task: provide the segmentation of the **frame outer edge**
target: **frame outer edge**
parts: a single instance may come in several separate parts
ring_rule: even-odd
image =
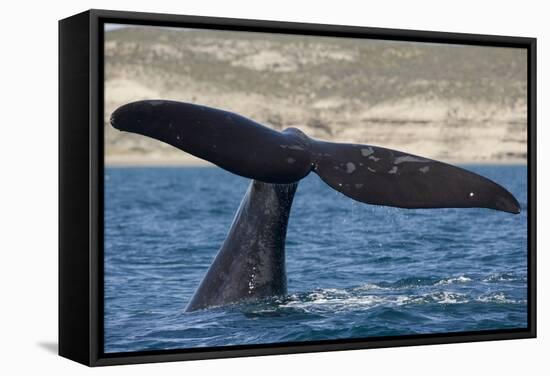
[[[90,218],[89,227],[88,271],[89,289],[87,296],[90,305],[87,319],[89,336],[87,365],[96,366],[235,357],[330,351],[469,342],[530,338],[536,337],[536,214],[536,63],[536,38],[393,29],[272,21],[150,13],[115,11],[93,9],[88,11],[89,45],[89,118],[88,170],[90,187],[88,206]],[[345,37],[360,37],[378,39],[523,48],[528,48],[530,76],[528,128],[531,133],[529,145],[529,167],[530,179],[529,204],[531,225],[530,230],[529,290],[530,328],[509,331],[445,333],[436,336],[424,335],[418,337],[376,338],[334,343],[330,342],[292,343],[261,346],[238,346],[223,348],[213,348],[190,351],[185,350],[135,353],[130,352],[117,355],[105,354],[99,347],[103,335],[100,331],[103,312],[99,312],[101,292],[100,257],[101,214],[99,206],[103,197],[99,193],[103,163],[101,129],[104,114],[98,111],[103,108],[103,93],[98,90],[103,89],[101,56],[97,55],[102,51],[99,26],[106,20],[115,20],[139,24],[191,24],[196,27],[313,35],[329,35]]]
[[[91,189],[88,171],[89,156],[87,152],[89,141],[89,64],[90,54],[87,43],[90,31],[88,27],[88,10],[59,21],[59,81],[59,239],[59,355],[89,366],[89,323],[88,316],[91,309],[88,290],[90,281],[89,260],[89,206],[86,199]]]
[[[100,185],[99,173],[100,165],[99,157],[100,149],[103,154],[103,147],[100,148],[99,131],[98,127],[102,125],[104,114],[100,113],[99,109],[104,107],[99,102],[103,95],[99,93],[99,79],[103,80],[99,73],[99,54],[100,50],[99,45],[100,39],[99,20],[95,10],[89,10],[89,23],[90,37],[89,41],[90,57],[89,65],[90,69],[89,96],[89,106],[90,110],[89,125],[90,136],[89,153],[90,195],[89,199],[90,217],[90,250],[89,255],[90,277],[90,286],[89,295],[90,301],[89,324],[90,336],[89,353],[91,366],[96,365],[99,358],[99,345],[102,341],[98,338],[104,334],[100,332],[99,320],[103,312],[99,312],[99,295],[100,278],[99,271],[100,255],[99,248],[100,236],[99,221],[100,209],[99,190],[103,189]]]

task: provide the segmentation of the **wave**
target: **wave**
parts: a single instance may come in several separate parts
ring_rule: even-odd
[[[486,276],[476,277],[468,276],[463,274],[454,276],[440,278],[434,277],[411,277],[405,278],[392,282],[385,281],[365,283],[360,286],[354,289],[367,291],[372,290],[381,290],[386,291],[408,289],[422,287],[453,285],[463,285],[474,282],[496,283],[499,282],[524,282],[527,280],[526,276],[508,272],[498,272]]]
[[[389,282],[367,283],[355,288],[355,290],[387,290],[385,291],[394,290],[407,289],[421,287],[437,286],[455,284],[465,284],[473,281],[473,279],[464,275],[457,275],[459,276],[454,276],[442,278],[432,277],[411,277],[398,280],[394,282]]]
[[[449,279],[443,279],[437,282],[435,285],[447,285],[457,283],[467,283],[472,281],[472,279],[466,276],[462,275],[461,276],[448,278]]]
[[[490,293],[481,295],[476,299],[478,302],[487,303],[491,303],[512,304],[524,304],[528,301],[522,299],[518,300],[509,298],[502,292],[493,292],[495,293]]]
[[[462,304],[474,302],[483,303],[525,304],[526,300],[519,300],[511,298],[501,291],[481,295],[473,293],[439,290],[418,294],[388,294],[384,292],[379,294],[365,294],[366,290],[350,289],[352,290],[338,289],[323,289],[308,293],[292,295],[276,306],[279,308],[290,308],[299,309],[310,313],[329,312],[337,312],[357,310],[364,310],[382,306],[387,307],[393,307],[424,304]]]
[[[488,276],[482,279],[483,282],[493,283],[496,282],[502,282],[523,281],[521,282],[526,281],[526,276],[518,275],[516,273],[506,272],[502,272],[498,273],[495,273]]]

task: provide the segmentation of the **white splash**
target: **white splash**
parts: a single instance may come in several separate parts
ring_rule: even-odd
[[[461,275],[462,276],[454,277],[438,281],[435,285],[446,285],[456,283],[466,283],[472,281],[472,279],[468,277]]]
[[[485,294],[479,296],[476,300],[477,301],[485,303],[500,303],[504,304],[509,303],[523,303],[523,301],[517,301],[509,298],[502,292],[497,292],[493,293]]]

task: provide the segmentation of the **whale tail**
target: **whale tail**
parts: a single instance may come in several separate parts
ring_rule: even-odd
[[[334,189],[353,199],[364,203],[409,208],[459,208],[478,207],[498,210],[516,214],[520,212],[519,203],[511,193],[497,183],[467,170],[437,161],[398,151],[370,145],[337,143],[312,139],[297,129],[293,128],[278,132],[237,114],[194,104],[161,100],[148,100],[130,103],[117,109],[111,116],[111,125],[120,130],[136,133],[157,139],[198,157],[211,162],[235,174],[267,183],[286,184],[298,181],[313,171],[326,183]]]
[[[188,312],[200,309],[232,303],[245,299],[259,299],[272,296],[282,296],[287,294],[287,284],[285,260],[285,244],[288,221],[293,200],[298,184],[270,184],[252,180],[238,209],[226,238],[192,298],[185,309]]]

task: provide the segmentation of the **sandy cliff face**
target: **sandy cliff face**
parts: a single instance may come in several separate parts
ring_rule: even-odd
[[[107,32],[105,40],[105,150],[108,163],[197,163],[195,159],[165,144],[139,136],[118,132],[108,125],[109,116],[118,106],[134,100],[160,98],[193,102],[237,112],[276,129],[297,126],[313,137],[336,141],[365,143],[384,146],[442,160],[456,162],[526,162],[527,93],[526,52],[516,49],[410,43],[212,31],[176,30],[144,27],[123,29]]]

